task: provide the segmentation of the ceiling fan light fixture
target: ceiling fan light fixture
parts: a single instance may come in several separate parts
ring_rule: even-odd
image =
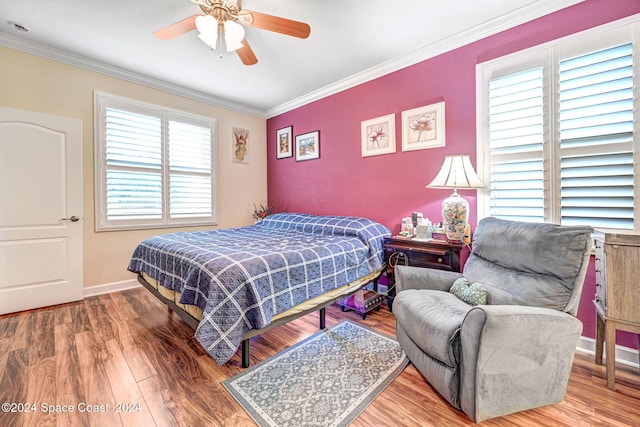
[[[203,15],[198,14],[190,16],[154,32],[154,36],[161,40],[170,40],[196,29],[199,31],[198,37],[213,50],[219,50],[221,59],[224,51],[231,52],[235,51],[244,65],[255,65],[258,60],[245,36],[244,26],[265,30],[303,39],[308,38],[311,30],[308,24],[268,14],[242,9],[241,0],[190,0],[199,5]]]
[[[228,52],[234,51],[243,47],[244,46],[242,42],[245,37],[245,29],[239,24],[233,21],[225,21],[224,24],[225,41],[227,53]]]

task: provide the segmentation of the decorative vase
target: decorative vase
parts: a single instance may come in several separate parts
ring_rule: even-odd
[[[447,240],[456,241],[463,241],[464,236],[467,223],[467,218],[469,207],[469,203],[454,190],[454,194],[443,200],[442,205],[443,228],[444,228]]]

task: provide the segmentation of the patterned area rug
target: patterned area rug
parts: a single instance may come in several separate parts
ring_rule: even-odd
[[[408,360],[396,340],[366,327],[349,321],[343,321],[328,329],[321,331],[280,353],[223,382],[227,389],[259,425],[284,427],[289,426],[346,426],[358,416],[389,383],[406,367]]]

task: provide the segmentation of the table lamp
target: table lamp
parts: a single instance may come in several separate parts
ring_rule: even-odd
[[[483,188],[484,185],[475,172],[468,155],[453,155],[451,156],[446,156],[440,171],[433,181],[425,187],[430,188],[453,188],[453,193],[447,198],[443,200],[442,207],[443,227],[445,231],[447,239],[453,241],[463,241],[463,239],[467,223],[469,204],[465,199],[458,194],[457,189],[466,189]]]

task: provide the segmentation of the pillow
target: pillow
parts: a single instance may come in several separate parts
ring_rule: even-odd
[[[467,304],[474,306],[487,304],[488,298],[488,293],[484,286],[478,282],[471,284],[469,282],[466,278],[459,278],[454,282],[449,291],[451,293]]]

